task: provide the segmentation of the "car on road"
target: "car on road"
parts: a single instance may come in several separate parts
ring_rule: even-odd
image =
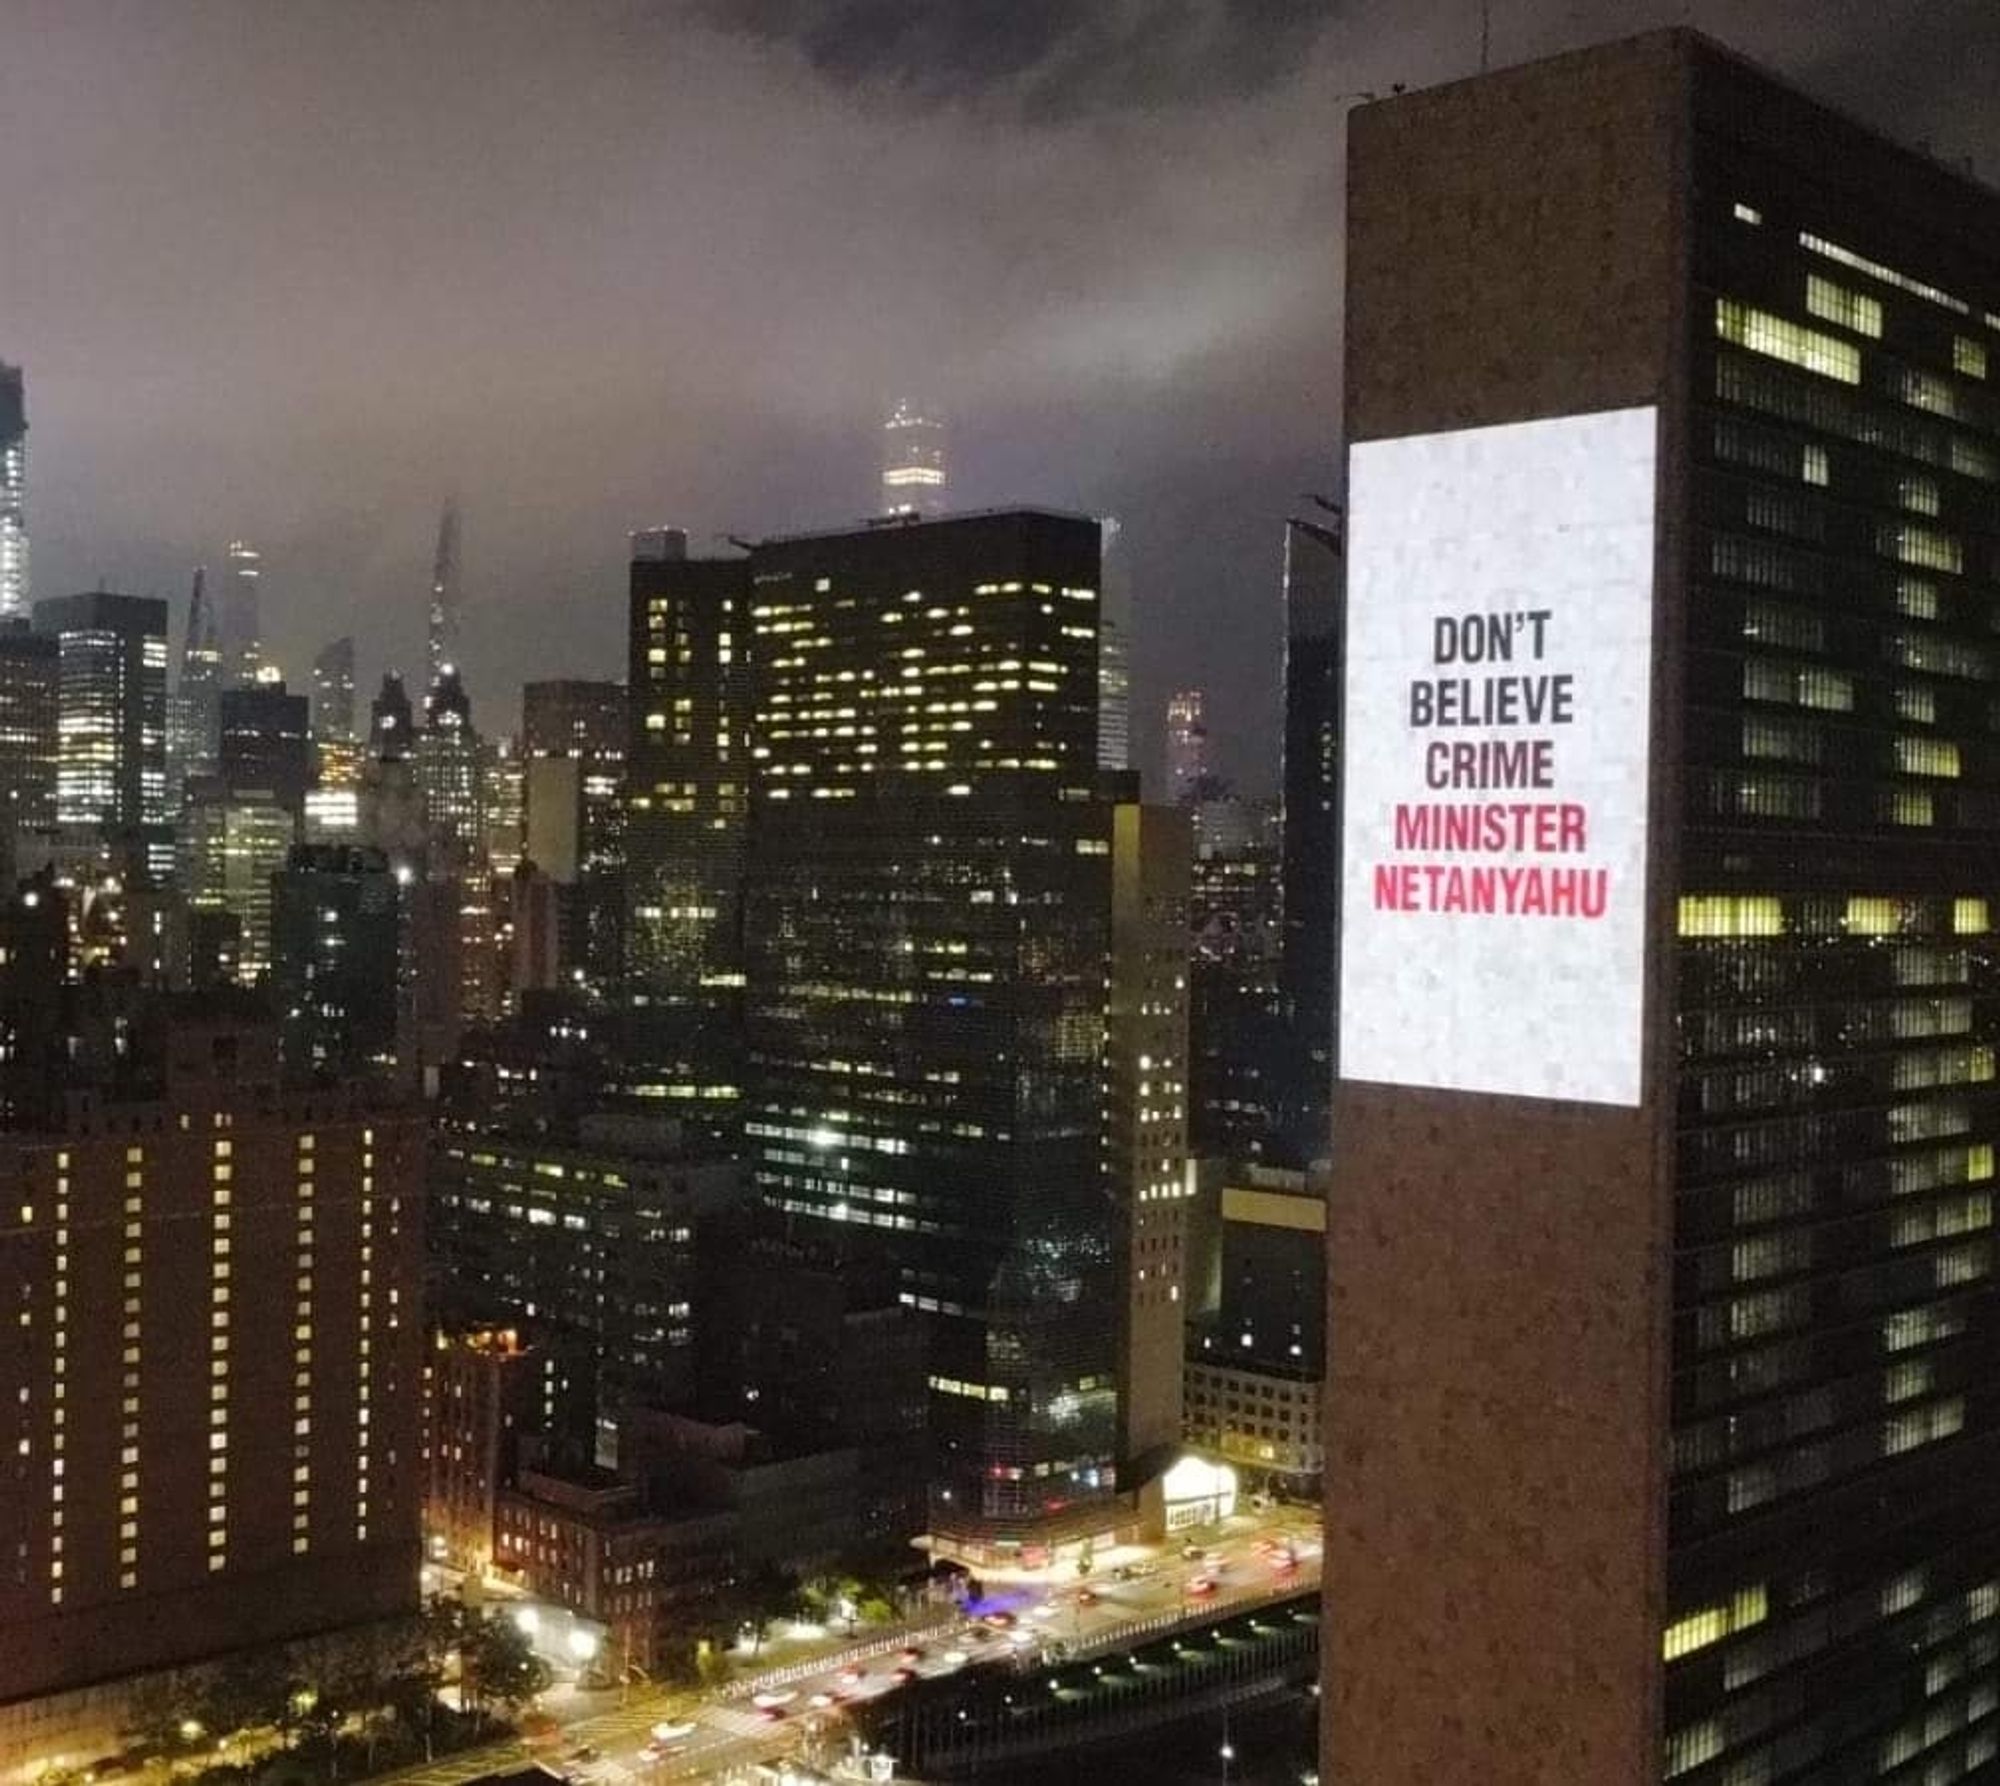
[[[1076,1600],[1079,1607],[1087,1608],[1096,1605],[1099,1600],[1099,1595],[1092,1589],[1085,1587],[1078,1590]]]
[[[773,1710],[789,1704],[798,1697],[796,1690],[788,1689],[777,1689],[757,1692],[752,1697],[752,1704],[760,1710]]]
[[[924,1658],[924,1650],[918,1646],[910,1646],[903,1649],[899,1655],[899,1662],[906,1667],[913,1666]]]
[[[841,1670],[836,1678],[841,1686],[850,1687],[858,1685],[865,1677],[865,1670],[858,1666],[850,1666]]]
[[[823,1710],[829,1708],[837,1703],[835,1695],[829,1692],[821,1691],[812,1694],[807,1701],[810,1708],[817,1710]]]
[[[1187,1585],[1187,1592],[1193,1597],[1204,1597],[1216,1593],[1217,1584],[1212,1578],[1204,1575],[1199,1575],[1190,1579]]]
[[[598,1760],[600,1752],[595,1746],[588,1743],[583,1743],[575,1746],[567,1752],[566,1759],[576,1763],[588,1763]]]
[[[894,1670],[891,1678],[899,1684],[906,1684],[918,1678],[916,1669],[910,1665],[900,1666]]]
[[[782,1720],[787,1716],[785,1708],[781,1705],[767,1705],[759,1708],[757,1715],[762,1720],[766,1722],[777,1722]]]
[[[653,1726],[649,1734],[653,1741],[662,1744],[668,1744],[684,1740],[696,1732],[698,1725],[691,1721],[661,1722]]]

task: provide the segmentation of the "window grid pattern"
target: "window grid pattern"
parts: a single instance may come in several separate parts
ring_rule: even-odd
[[[1729,195],[1703,231],[1696,258],[1712,328],[1697,353],[1685,862],[1679,917],[1679,1141],[1664,1777],[1706,1786],[1813,1779],[1958,1780],[1994,1761],[2000,1684],[2000,1541],[1965,1500],[1963,1453],[1995,1433],[1995,1153],[2000,1140],[2000,956],[1990,931],[1990,855],[2000,820],[2000,690],[1993,689],[2000,618],[2000,416],[1983,381],[1991,319],[1894,257],[1783,224],[1790,200],[1752,195],[1778,228],[1742,229]],[[1909,1510],[1866,1554],[1828,1539],[1825,1508],[1840,1494]],[[1760,1617],[1740,1627],[1728,1614],[1754,1587]],[[1814,1677],[1860,1682],[1854,1692],[1814,1693]],[[1697,1559],[1735,1553],[1743,1573]]]

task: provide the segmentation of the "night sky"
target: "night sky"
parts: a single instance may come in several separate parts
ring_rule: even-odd
[[[525,676],[621,673],[625,533],[652,522],[685,525],[694,539],[850,522],[872,507],[881,412],[906,392],[950,417],[955,506],[1032,502],[1122,515],[1135,551],[1141,739],[1152,768],[1158,704],[1183,681],[1207,687],[1221,767],[1254,787],[1272,781],[1278,653],[1278,523],[1305,491],[1329,487],[1337,457],[1342,121],[1347,95],[1443,81],[1477,68],[1479,8],[1459,0],[741,0],[0,0],[0,356],[28,369],[35,594],[109,585],[183,600],[191,567],[240,533],[265,552],[268,634],[297,680],[319,643],[355,631],[366,672],[417,665],[436,509],[455,490],[465,511],[468,667],[477,721],[511,725]],[[1699,25],[1887,130],[2000,180],[2000,7],[1987,0],[1765,0],[1686,4],[1493,0],[1492,59],[1500,65],[1670,21]]]

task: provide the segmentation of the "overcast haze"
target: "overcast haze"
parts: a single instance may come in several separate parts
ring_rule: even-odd
[[[369,679],[384,662],[415,668],[437,506],[454,489],[465,511],[468,667],[477,720],[511,724],[525,676],[621,673],[625,532],[661,520],[710,536],[849,522],[870,506],[881,411],[899,393],[938,404],[950,417],[953,503],[1037,502],[1123,516],[1138,572],[1140,736],[1152,769],[1157,707],[1172,685],[1206,685],[1225,772],[1268,786],[1276,728],[1278,523],[1304,491],[1329,487],[1337,452],[1341,121],[1349,95],[1452,78],[1477,67],[1479,10],[1464,0],[604,0],[0,0],[0,357],[27,367],[35,594],[108,584],[183,601],[190,569],[240,533],[266,553],[267,629],[294,678],[325,639],[355,631]],[[1753,4],[1494,3],[1495,65],[1674,21],[1697,24],[1893,133],[2000,176],[2000,7],[1987,0],[1836,0]]]

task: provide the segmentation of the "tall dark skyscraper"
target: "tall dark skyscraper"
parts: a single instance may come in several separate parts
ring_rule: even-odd
[[[762,1199],[823,1240],[883,1252],[897,1264],[906,1297],[930,1317],[936,1529],[975,1547],[1082,1517],[1115,1486],[1121,1298],[1104,1174],[1103,1037],[1110,912],[1111,806],[1096,799],[1099,533],[1091,519],[1019,511],[761,543],[748,559],[753,815],[745,876],[746,1140]]]
[[[1986,1781],[2000,1764],[2000,1302],[1994,1291],[2000,1028],[1994,922],[2000,771],[1993,730],[2000,529],[2000,196],[1805,100],[1697,37],[1667,32],[1362,108],[1350,123],[1346,423],[1349,444],[1339,1069],[1329,1203],[1327,1775],[1371,1783]]]
[[[285,1062],[293,1069],[338,1076],[366,1072],[394,1054],[398,1014],[399,890],[386,856],[376,849],[336,845],[298,845],[273,880],[271,912],[273,1000],[281,1021]]]
[[[1339,873],[1338,797],[1339,779],[1341,537],[1334,516],[1292,520],[1286,523],[1284,567],[1285,641],[1282,788],[1282,1003],[1286,1037],[1277,1091],[1277,1151],[1301,1170],[1326,1156],[1333,1077],[1335,958]]]
[[[55,823],[58,749],[59,642],[33,630],[27,619],[0,621],[0,825],[10,840],[22,832],[46,828]]]
[[[312,732],[315,740],[345,742],[355,737],[355,645],[352,637],[342,637],[327,644],[314,660],[312,672]]]
[[[403,679],[394,672],[386,672],[370,709],[369,756],[378,761],[399,761],[408,758],[414,746],[416,732],[413,709]]]
[[[223,690],[219,702],[220,726],[218,772],[231,792],[266,791],[295,816],[302,812],[305,792],[312,779],[312,753],[307,696],[290,693],[282,680]]]
[[[167,604],[159,599],[98,592],[42,601],[33,609],[36,630],[57,639],[59,657],[57,818],[61,824],[97,826],[114,841],[138,846],[147,867],[163,873],[172,869],[172,848],[166,832],[166,708]]]
[[[1193,857],[1190,897],[1190,1118],[1195,1150],[1206,1158],[1269,1160],[1277,1150],[1290,1038],[1280,989],[1281,899],[1278,813],[1271,802],[1229,798],[1208,799],[1192,805]]]
[[[625,882],[625,771],[630,725],[629,703],[622,683],[574,680],[537,681],[524,685],[522,746],[528,856],[544,873],[574,890],[571,960],[598,987],[611,987],[622,971],[627,894]]]
[[[29,554],[26,508],[27,420],[23,372],[20,368],[0,361],[0,620],[26,617],[29,597]]]
[[[184,632],[178,685],[174,694],[175,733],[173,755],[181,783],[216,772],[221,724],[219,700],[225,679],[214,605],[206,589],[206,567],[196,567]]]
[[[434,685],[447,668],[458,665],[460,600],[460,520],[456,499],[447,499],[440,516],[427,614],[427,663],[429,682]]]
[[[626,836],[626,976],[631,995],[649,1013],[662,1063],[720,1092],[738,1085],[735,1047],[742,988],[741,919],[742,869],[751,784],[748,696],[750,575],[748,559],[688,560],[684,534],[665,530],[635,537],[631,572]]]
[[[618,682],[571,679],[532,681],[523,686],[522,750],[529,758],[574,756],[612,770],[623,763],[629,725],[629,713],[624,686]]]

